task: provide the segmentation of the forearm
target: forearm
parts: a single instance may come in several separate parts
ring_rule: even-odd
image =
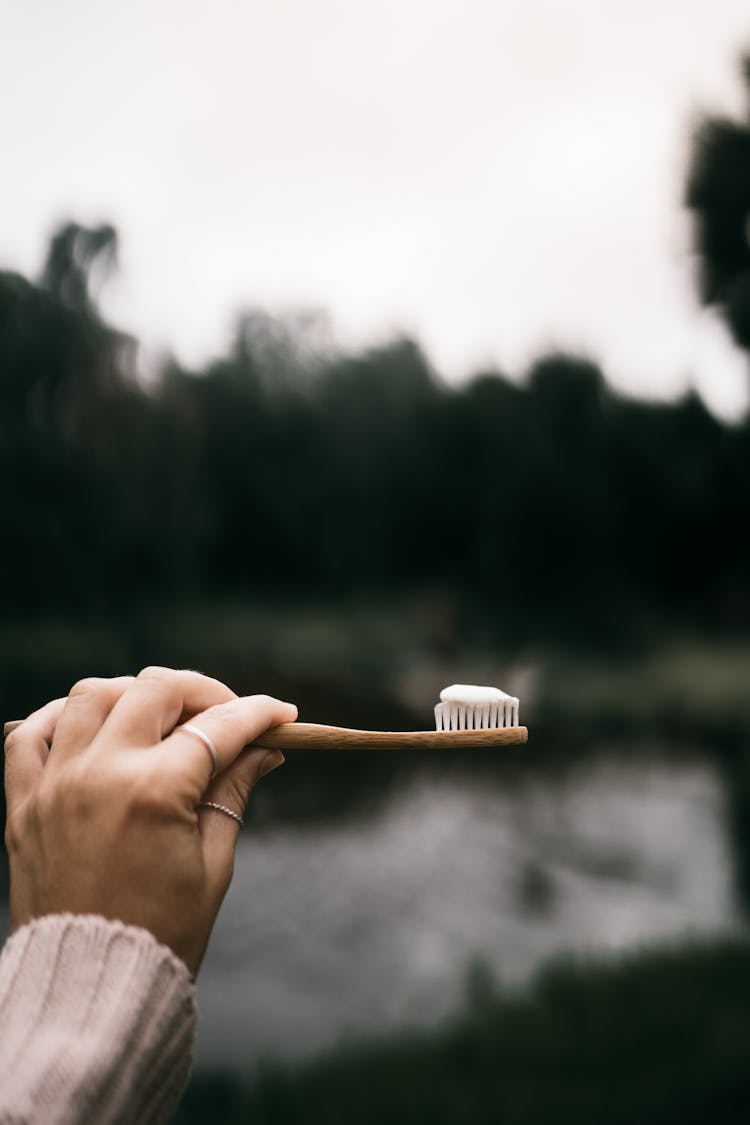
[[[175,1108],[189,1073],[196,1021],[193,986],[186,965],[147,931],[95,916],[49,915],[21,928],[7,943],[0,956],[0,1122],[22,1125],[112,1125],[130,1122],[149,1125],[167,1121]]]

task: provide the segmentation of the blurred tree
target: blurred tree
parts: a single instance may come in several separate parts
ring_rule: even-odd
[[[117,233],[109,223],[93,228],[87,228],[73,222],[68,222],[61,225],[51,238],[46,260],[41,276],[41,284],[60,302],[80,310],[87,310],[93,307],[91,288],[94,280],[105,281],[117,264]]]
[[[749,94],[747,119],[738,122],[722,117],[711,116],[702,121],[693,136],[691,160],[687,183],[686,200],[694,215],[696,246],[700,262],[699,290],[703,304],[717,306],[723,313],[737,342],[745,349],[750,349],[750,55],[742,60],[742,75]]]
[[[39,288],[13,274],[0,274],[0,502],[6,525],[12,528],[14,548],[6,560],[0,603],[17,612],[46,612],[52,609],[115,601],[138,569],[138,535],[134,532],[143,515],[135,501],[134,472],[143,462],[135,457],[141,425],[149,406],[134,380],[135,341],[103,323],[91,299],[91,272],[113,266],[116,238],[111,226],[90,230],[71,223],[62,226],[53,238]],[[149,527],[144,541],[154,539]],[[158,495],[158,474],[153,493]]]

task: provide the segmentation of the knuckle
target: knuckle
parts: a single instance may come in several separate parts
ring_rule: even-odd
[[[179,801],[179,795],[175,793],[172,787],[165,785],[164,771],[153,767],[140,769],[130,782],[130,804],[136,813],[151,818],[156,817],[160,819],[173,814],[176,805]]]
[[[79,822],[89,818],[97,807],[101,807],[107,796],[107,777],[100,769],[92,768],[91,763],[83,758],[67,763],[51,780],[43,777],[35,797],[33,812],[42,823],[49,823],[66,817]]]
[[[151,694],[154,698],[167,705],[176,705],[182,701],[183,695],[179,673],[172,669],[158,666],[148,666],[140,671],[136,679],[141,688]]]
[[[101,694],[105,687],[106,683],[105,679],[94,677],[87,677],[78,681],[73,685],[68,694],[68,699],[87,698],[94,697]]]
[[[148,810],[163,806],[166,802],[166,795],[162,787],[159,783],[159,779],[153,776],[151,769],[140,772],[130,781],[130,795],[132,803],[138,808]]]
[[[172,680],[176,674],[173,669],[160,666],[147,666],[138,673],[137,680],[152,680],[162,682]]]

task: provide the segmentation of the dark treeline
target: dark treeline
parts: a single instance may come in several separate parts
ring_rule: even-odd
[[[525,636],[565,631],[566,640],[602,633],[616,635],[647,619],[750,625],[745,546],[746,499],[750,482],[750,423],[729,427],[715,419],[694,394],[672,404],[645,404],[614,395],[592,361],[555,354],[538,361],[519,385],[491,371],[455,388],[440,382],[417,344],[405,338],[354,355],[313,348],[307,326],[250,313],[241,319],[228,355],[195,372],[168,361],[148,388],[135,377],[135,343],[103,323],[90,296],[91,282],[113,256],[116,237],[110,227],[93,232],[69,224],[55,237],[39,284],[10,273],[0,274],[0,479],[5,542],[1,596],[3,615],[119,612],[141,600],[283,595],[322,596],[434,586],[486,606],[510,636],[522,622]]]

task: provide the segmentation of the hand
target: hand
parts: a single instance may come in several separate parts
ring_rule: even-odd
[[[53,701],[29,717],[6,740],[7,846],[10,860],[12,924],[15,928],[36,917],[55,912],[94,913],[148,929],[197,972],[219,908],[231,880],[238,824],[220,811],[196,807],[204,799],[225,805],[243,816],[251,790],[259,778],[284,761],[282,753],[248,746],[268,727],[296,720],[296,707],[265,696],[237,697],[227,686],[194,672],[148,667],[136,677],[80,681],[65,699]],[[185,721],[194,724],[213,740],[219,759],[219,774],[212,780],[214,763],[207,747],[194,735],[174,729]]]

